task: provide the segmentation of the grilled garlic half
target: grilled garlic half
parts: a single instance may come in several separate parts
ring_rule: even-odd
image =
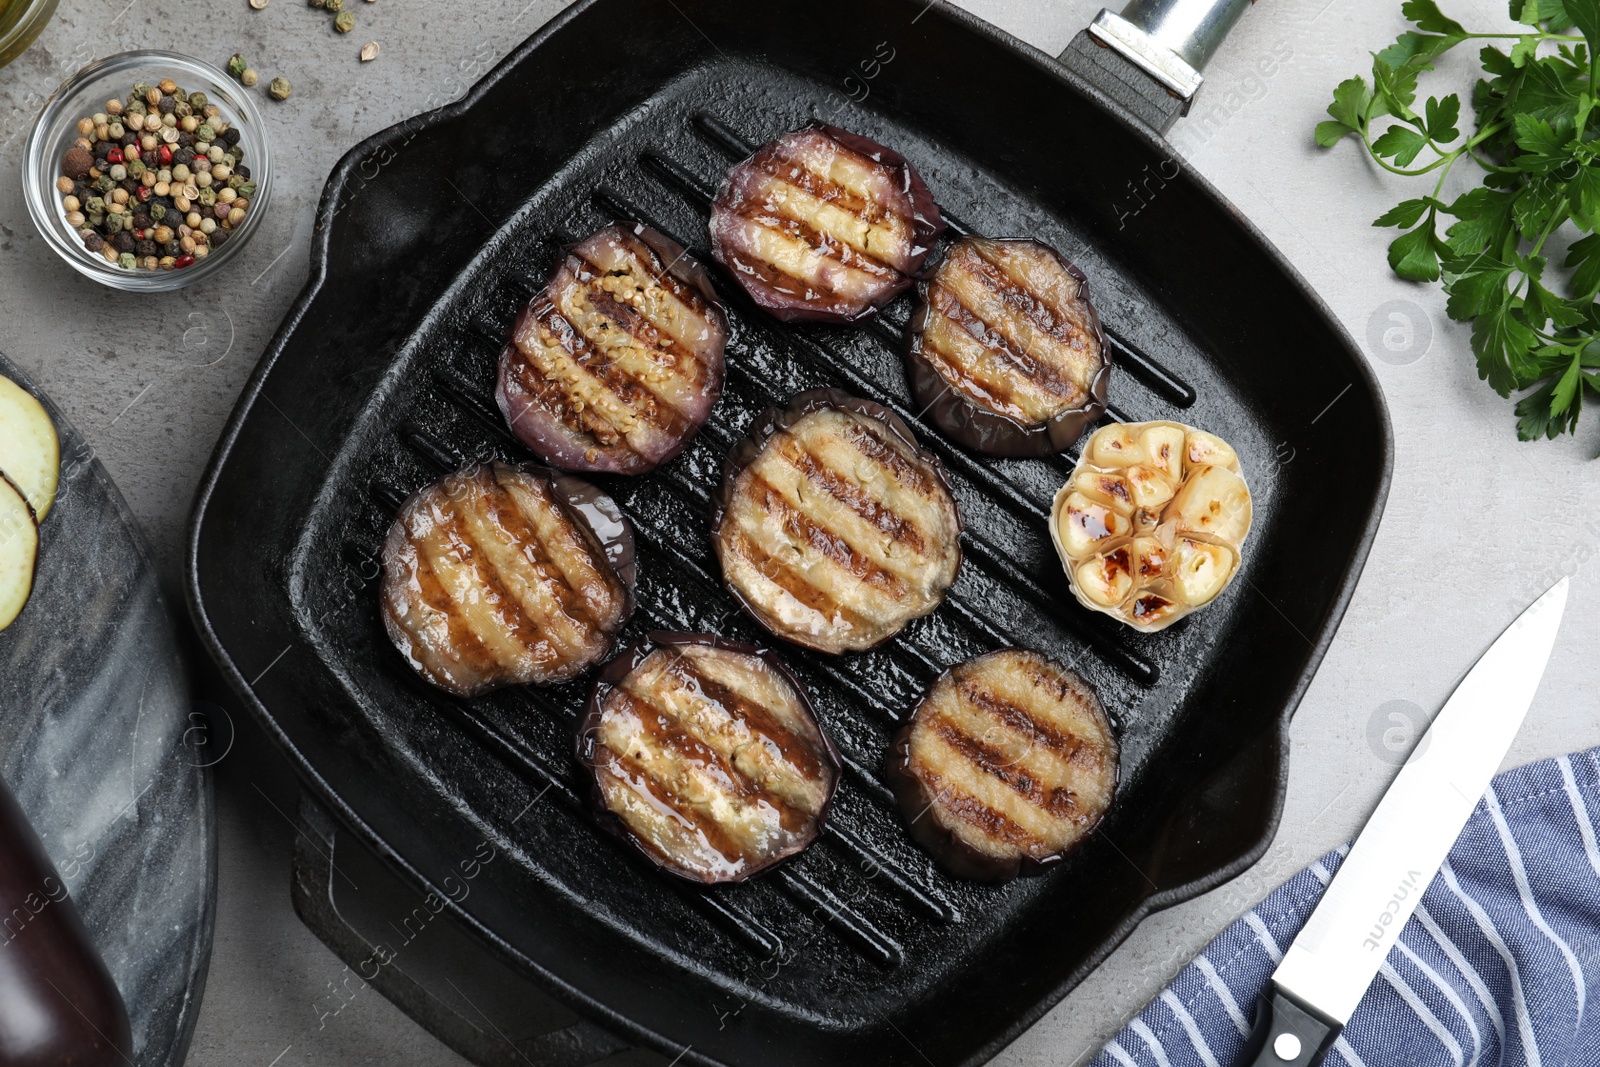
[[[1217,436],[1179,423],[1159,421],[1102,426],[1090,439],[1069,481],[1056,494],[1051,516],[1051,534],[1076,597],[1085,607],[1110,615],[1142,632],[1158,631],[1215,599],[1234,577],[1252,518],[1251,496],[1234,449]]]

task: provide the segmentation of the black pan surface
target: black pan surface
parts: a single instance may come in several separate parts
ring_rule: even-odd
[[[1079,982],[1151,910],[1188,898],[1240,872],[1265,850],[1282,807],[1288,721],[1342,614],[1375,530],[1388,482],[1391,444],[1382,397],[1353,344],[1279,255],[1201,179],[1180,169],[1159,137],[1123,117],[1051,59],[952,7],[915,0],[817,0],[734,5],[707,0],[583,0],[528,41],[459,103],[383,132],[346,155],[323,193],[310,280],[247,385],[198,495],[190,545],[190,606],[214,656],[323,802],[507,958],[595,1017],[692,1064],[979,1064]],[[646,220],[705,257],[706,194],[746,146],[818,117],[895,146],[913,161],[958,227],[1049,241],[1084,269],[1119,349],[1111,403],[1122,418],[1176,418],[1221,433],[1238,448],[1255,495],[1256,521],[1239,577],[1217,604],[1160,634],[1136,635],[1074,603],[1044,526],[1051,498],[1073,460],[995,460],[966,453],[914,418],[897,343],[911,300],[902,296],[874,327],[783,326],[766,319],[719,277],[734,325],[726,392],[706,429],[680,458],[646,477],[598,479],[634,519],[641,548],[640,608],[628,637],[659,627],[761,639],[719,586],[705,523],[724,455],[760,410],[804,388],[832,385],[897,408],[949,468],[967,525],[964,568],[947,604],[878,651],[835,659],[783,647],[848,762],[829,833],[809,853],[750,883],[705,892],[672,883],[597,829],[583,809],[570,736],[589,681],[456,701],[418,682],[386,640],[376,614],[374,555],[399,500],[449,467],[480,457],[528,458],[505,434],[491,398],[494,362],[515,315],[569,241],[618,216]],[[998,888],[949,880],[908,840],[879,775],[890,733],[930,680],[956,661],[1015,642],[1062,659],[1088,678],[1122,723],[1122,793],[1099,834],[1051,873]]]

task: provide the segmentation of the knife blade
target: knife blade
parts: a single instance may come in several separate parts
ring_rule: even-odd
[[[1382,798],[1323,897],[1281,961],[1257,1007],[1255,1031],[1243,1062],[1257,1067],[1308,1067],[1320,1060],[1349,1019],[1482,796],[1520,728],[1546,668],[1565,609],[1570,582],[1564,577],[1519,616],[1471,668],[1429,727]]]

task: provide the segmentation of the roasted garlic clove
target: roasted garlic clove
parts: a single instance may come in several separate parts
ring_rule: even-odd
[[[1092,436],[1074,473],[1057,494],[1051,516],[1051,533],[1075,595],[1084,606],[1108,614],[1141,631],[1158,631],[1218,597],[1240,566],[1240,550],[1252,524],[1251,496],[1234,449],[1218,436],[1173,422],[1106,425]]]

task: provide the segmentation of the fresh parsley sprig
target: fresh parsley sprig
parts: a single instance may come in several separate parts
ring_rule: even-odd
[[[1403,201],[1373,223],[1405,231],[1389,245],[1388,262],[1399,277],[1421,282],[1443,281],[1450,318],[1470,323],[1479,376],[1504,397],[1522,393],[1515,406],[1518,436],[1525,441],[1575,431],[1586,392],[1600,395],[1600,116],[1592,114],[1600,100],[1600,0],[1509,0],[1510,17],[1526,29],[1515,33],[1474,33],[1444,14],[1435,0],[1405,0],[1401,12],[1417,27],[1374,56],[1371,81],[1355,76],[1340,84],[1315,137],[1325,147],[1354,135],[1380,167],[1401,176],[1436,175],[1431,194]],[[1485,73],[1470,93],[1476,129],[1468,136],[1459,129],[1462,101],[1455,93],[1418,102],[1418,80],[1445,52],[1471,41],[1484,42],[1479,55]],[[1440,198],[1447,176],[1462,158],[1482,169],[1482,184],[1447,203]],[[1570,243],[1561,271],[1550,271],[1545,249],[1552,235],[1569,222],[1582,236]]]

